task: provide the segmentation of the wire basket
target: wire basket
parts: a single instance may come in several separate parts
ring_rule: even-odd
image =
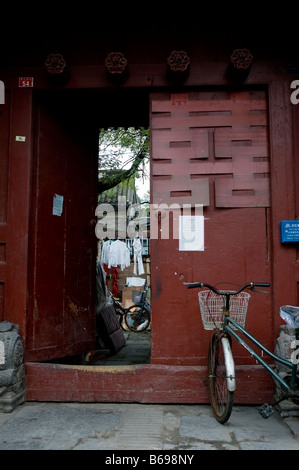
[[[146,296],[146,291],[139,291],[133,290],[132,293],[132,301],[136,303],[140,303],[143,301],[145,294]]]
[[[201,315],[204,329],[211,330],[222,327],[225,307],[226,297],[222,295],[215,294],[213,291],[208,290],[198,292]],[[230,317],[244,327],[245,323],[248,304],[250,297],[250,293],[243,292],[230,296]]]

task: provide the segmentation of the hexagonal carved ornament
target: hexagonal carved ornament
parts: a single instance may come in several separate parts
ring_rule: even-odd
[[[62,54],[56,53],[50,53],[47,57],[44,63],[45,68],[48,76],[50,80],[54,83],[58,85],[66,85],[70,79],[70,75],[69,68]]]
[[[111,80],[121,83],[127,79],[129,74],[128,69],[128,62],[126,58],[123,53],[119,52],[110,52],[105,61],[105,67],[108,75]]]
[[[61,54],[49,54],[46,59],[44,63],[47,71],[50,75],[53,75],[62,74],[67,64],[64,58]]]
[[[231,54],[227,72],[230,80],[241,82],[245,81],[249,74],[253,61],[253,56],[248,49],[235,49]]]
[[[252,64],[253,58],[253,57],[251,53],[248,49],[235,49],[231,55],[230,60],[234,68],[238,70],[246,70],[250,68]]]
[[[190,65],[191,61],[186,52],[182,50],[173,50],[170,55],[167,59],[167,71],[169,79],[173,81],[178,81],[182,82],[186,80],[189,74],[190,70]]]

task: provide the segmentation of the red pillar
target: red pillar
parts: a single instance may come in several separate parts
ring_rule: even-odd
[[[26,323],[27,283],[28,259],[29,208],[30,206],[30,187],[32,134],[32,91],[24,88],[11,90],[11,118],[9,162],[8,206],[7,229],[7,256],[5,306],[5,320],[17,323],[20,327],[20,334],[25,340]]]

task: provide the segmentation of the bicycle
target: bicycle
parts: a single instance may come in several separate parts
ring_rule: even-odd
[[[126,329],[124,326],[124,316],[126,312],[126,309],[122,307],[121,303],[119,302],[118,298],[114,297],[112,293],[110,291],[109,296],[109,301],[114,307],[116,315],[119,317],[119,324],[121,328],[121,329],[126,330]]]
[[[228,421],[232,411],[234,393],[236,389],[236,382],[234,361],[232,351],[232,336],[269,372],[282,388],[284,395],[272,405],[266,403],[258,408],[260,415],[265,419],[273,414],[273,408],[281,401],[290,398],[295,404],[299,404],[299,380],[297,376],[297,361],[289,361],[271,352],[245,329],[245,321],[250,294],[243,291],[249,287],[251,291],[262,292],[255,287],[269,287],[270,283],[253,282],[244,285],[237,290],[219,290],[208,284],[200,282],[184,283],[189,288],[201,288],[206,287],[210,290],[198,292],[202,320],[205,330],[215,330],[211,338],[209,347],[207,368],[209,397],[215,418],[222,424]],[[283,378],[258,354],[252,349],[251,345],[238,335],[239,330],[247,339],[269,357],[289,368],[290,372]],[[280,310],[280,315],[290,326],[295,325],[296,341],[299,341],[299,307],[282,306]]]
[[[127,308],[122,307],[121,303],[115,298],[111,295],[113,303],[116,313],[119,317],[120,326],[125,331],[124,323],[130,331],[136,332],[140,332],[144,331],[149,327],[151,319],[151,307],[149,302],[147,299],[147,295],[150,285],[145,283],[145,289],[139,293],[137,297],[135,297],[135,304]]]

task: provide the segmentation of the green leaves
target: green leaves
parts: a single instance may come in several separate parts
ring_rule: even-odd
[[[98,177],[99,183],[98,188],[100,193],[114,187],[120,183],[131,179],[134,181],[136,178],[144,175],[144,162],[149,159],[149,142],[150,136],[149,129],[139,128],[116,128],[100,129],[99,138],[99,157],[98,161],[99,173]]]
[[[122,169],[134,161],[135,157],[141,153],[146,157],[149,158],[149,129],[139,128],[138,129],[132,128],[127,129],[122,127],[120,128],[116,128],[100,129],[99,140],[99,171],[107,169]]]

